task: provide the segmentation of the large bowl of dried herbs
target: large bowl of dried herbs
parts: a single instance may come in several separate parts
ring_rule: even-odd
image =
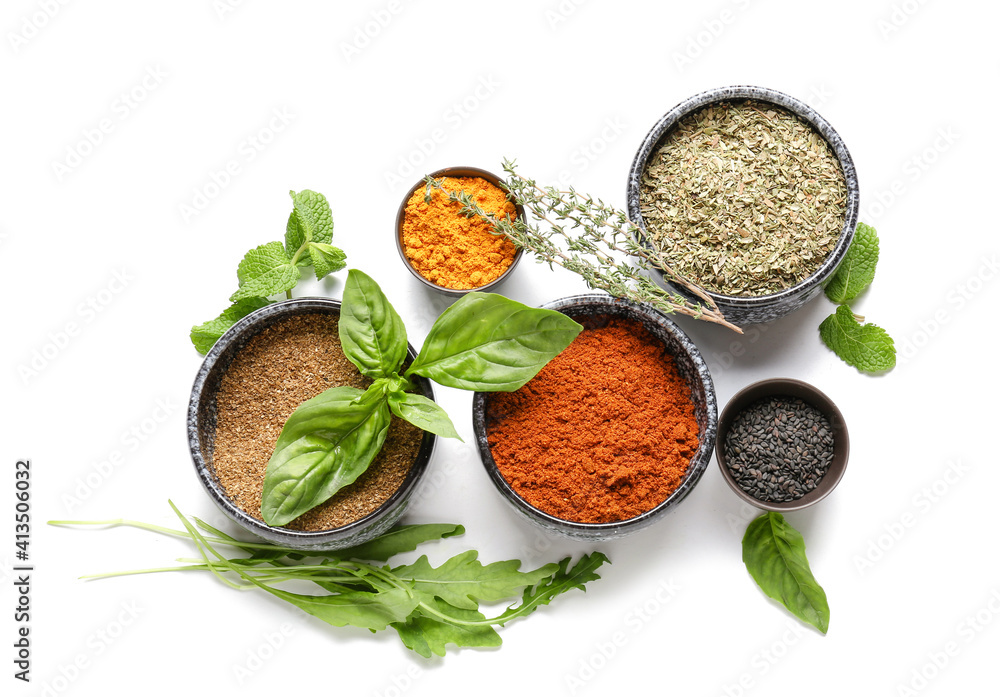
[[[739,325],[770,321],[789,314],[817,296],[842,261],[851,242],[858,219],[859,187],[853,160],[840,136],[822,116],[803,102],[773,89],[751,86],[730,86],[699,93],[672,108],[654,125],[638,149],[628,177],[628,216],[642,231],[641,243],[662,253],[674,272],[702,288],[716,303],[727,320]],[[673,286],[682,295],[689,291]]]

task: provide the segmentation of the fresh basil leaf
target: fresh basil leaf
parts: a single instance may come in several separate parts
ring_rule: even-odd
[[[262,517],[271,526],[283,525],[328,499],[339,490],[355,481],[367,468],[383,445],[391,417],[384,393],[378,388],[365,392],[349,387],[335,387],[300,405],[289,418],[279,436],[265,475],[262,498]]]
[[[767,596],[783,604],[792,614],[826,634],[829,624],[829,608],[825,592],[812,575],[805,552],[805,544],[801,534],[785,521],[781,513],[767,512],[750,523],[743,538],[743,560],[751,576]]]
[[[454,438],[463,442],[446,412],[435,402],[421,395],[402,392],[390,392],[388,396],[389,407],[393,414],[424,430],[446,438]]]
[[[222,335],[238,321],[252,312],[269,304],[269,299],[258,297],[250,297],[235,303],[225,310],[217,318],[191,328],[190,339],[200,354],[206,354]]]
[[[518,389],[539,372],[544,365],[569,345],[582,329],[580,325],[562,313],[547,309],[531,308],[496,294],[473,292],[464,296],[444,312],[433,325],[420,352],[406,373],[428,377],[445,386],[478,391],[512,391]]]
[[[230,297],[230,301],[235,303],[248,298],[259,297],[264,298],[287,291],[294,287],[300,278],[300,272],[296,265],[292,264],[280,242],[275,241],[257,247],[247,252],[238,267],[237,274],[240,288]]]
[[[379,561],[385,561],[398,554],[414,550],[422,543],[464,534],[465,530],[463,526],[454,524],[415,524],[411,525],[398,525],[381,535],[361,545],[330,553],[340,559],[357,559]]]
[[[442,600],[432,598],[423,602],[434,611],[469,624],[454,624],[439,619],[438,615],[426,614],[418,607],[407,621],[390,625],[397,631],[403,644],[425,658],[430,658],[433,653],[443,657],[446,653],[446,647],[450,644],[460,647],[471,648],[498,647],[503,643],[498,633],[488,624],[474,624],[484,620],[485,616],[476,610],[457,608]]]
[[[455,607],[471,610],[477,609],[479,601],[494,602],[518,595],[524,588],[533,586],[557,572],[559,568],[557,564],[549,564],[529,572],[518,571],[521,561],[513,560],[496,562],[484,566],[478,559],[478,551],[469,550],[453,557],[437,568],[431,567],[426,556],[422,556],[412,564],[391,569],[393,575],[412,584],[412,591],[431,597],[439,597]]]
[[[364,375],[375,378],[390,376],[398,370],[406,355],[407,347],[406,331],[402,321],[376,282],[364,273],[355,268],[349,272],[345,287],[339,323],[339,335],[345,355]]]
[[[856,228],[855,236],[840,266],[825,288],[825,293],[831,301],[839,304],[853,300],[873,281],[879,256],[879,240],[875,228],[860,222]]]
[[[310,242],[308,245],[308,257],[312,262],[317,280],[321,280],[329,274],[343,269],[346,265],[346,255],[342,250],[327,243]]]
[[[328,244],[332,241],[333,225],[332,213],[326,198],[320,193],[309,190],[304,190],[297,193],[293,191],[289,192],[293,202],[293,210],[290,215],[286,226],[285,247],[288,258],[292,258],[303,245],[310,242],[324,243]]]

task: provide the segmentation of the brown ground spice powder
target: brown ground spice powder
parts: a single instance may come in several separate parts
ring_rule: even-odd
[[[430,203],[425,202],[425,187],[421,186],[412,194],[405,207],[402,235],[404,254],[411,264],[423,277],[436,284],[450,289],[473,289],[494,281],[512,264],[517,248],[504,236],[491,233],[490,224],[476,217],[468,218],[460,213],[461,205],[448,200],[447,195],[438,189],[433,189]],[[486,212],[500,216],[504,215],[515,216],[517,211],[502,189],[479,177],[442,177],[441,181],[446,190],[453,191],[464,190]]]
[[[565,520],[588,523],[614,522],[634,517],[660,504],[678,487],[699,445],[698,426],[688,387],[670,354],[639,322],[623,318],[608,318],[606,326],[585,329],[570,345],[525,386],[515,392],[490,394],[487,403],[488,442],[501,474],[518,494],[538,509]]]
[[[248,342],[235,358],[222,379],[217,399],[217,422],[212,466],[223,489],[238,507],[256,518],[261,519],[261,495],[266,467],[284,423],[299,404],[332,387],[348,385],[364,389],[370,383],[344,355],[338,336],[338,318],[329,315],[312,314],[293,316],[263,331]],[[350,523],[374,511],[396,491],[405,478],[418,452],[422,439],[422,431],[409,423],[393,417],[383,449],[365,473],[326,502],[290,522],[286,527],[301,530],[326,530]]]

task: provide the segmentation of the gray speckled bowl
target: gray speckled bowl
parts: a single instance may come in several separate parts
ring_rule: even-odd
[[[844,225],[839,239],[834,249],[817,271],[796,285],[777,293],[750,297],[731,296],[708,292],[728,321],[738,325],[746,325],[770,321],[786,315],[801,307],[821,293],[822,289],[843,259],[852,240],[858,220],[859,200],[859,185],[853,161],[843,141],[830,124],[810,106],[786,94],[767,88],[751,86],[732,86],[709,90],[695,95],[677,105],[663,116],[648,133],[637,152],[629,173],[627,189],[627,209],[630,220],[645,231],[645,225],[640,212],[640,181],[649,158],[677,122],[689,114],[714,103],[752,99],[777,105],[793,113],[812,126],[826,139],[839,161],[845,177],[848,193]],[[683,290],[673,287],[677,291],[692,298]],[[640,242],[646,246],[650,245],[644,237]],[[663,273],[653,269],[661,278]]]
[[[448,288],[437,284],[423,276],[411,263],[406,255],[402,239],[406,205],[416,190],[425,186],[425,182],[421,180],[413,185],[402,199],[397,213],[395,227],[395,238],[397,250],[404,264],[414,277],[424,285],[445,295],[457,298],[474,291],[486,292],[495,290],[495,288],[509,278],[523,255],[523,249],[518,248],[510,265],[497,279],[478,287],[469,289],[458,289]],[[467,166],[455,166],[438,170],[428,175],[434,178],[445,177],[480,177],[507,192],[507,188],[500,177],[486,170]],[[515,207],[518,218],[525,220],[524,207],[515,202]]]
[[[660,519],[675,508],[696,486],[711,459],[717,426],[717,408],[714,387],[709,371],[697,348],[675,323],[650,307],[597,293],[572,296],[543,305],[562,312],[587,327],[600,326],[603,319],[612,316],[626,317],[639,321],[648,331],[659,339],[676,359],[679,371],[689,385],[699,427],[699,448],[690,462],[682,483],[666,500],[643,514],[626,520],[608,523],[580,523],[557,518],[532,506],[514,491],[499,471],[492,455],[487,436],[486,408],[490,393],[476,392],[473,401],[473,423],[477,446],[485,469],[502,496],[520,515],[545,530],[582,540],[597,541],[619,538],[644,528]]]
[[[364,518],[339,528],[321,531],[302,531],[270,526],[244,512],[229,499],[221,487],[212,469],[212,461],[216,420],[216,399],[222,378],[238,352],[258,333],[284,319],[297,314],[330,314],[339,316],[341,302],[324,298],[298,298],[268,305],[241,320],[222,336],[207,354],[194,382],[187,417],[188,442],[199,481],[222,512],[247,531],[271,543],[304,550],[333,550],[360,544],[384,532],[400,518],[412,493],[426,470],[435,445],[435,435],[425,432],[416,460],[403,483],[382,506]],[[419,378],[414,380],[426,398],[434,399],[430,381]],[[408,351],[411,361],[415,356],[413,348],[409,346]]]

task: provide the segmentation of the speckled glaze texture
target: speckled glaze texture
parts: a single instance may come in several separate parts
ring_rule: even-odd
[[[547,531],[582,540],[597,541],[619,538],[642,529],[659,520],[675,508],[695,487],[710,461],[715,442],[717,425],[717,404],[713,383],[708,369],[698,350],[685,333],[672,321],[650,307],[601,294],[583,294],[558,300],[543,306],[564,313],[585,326],[599,327],[607,317],[626,317],[639,321],[652,334],[660,340],[676,360],[680,373],[689,386],[699,428],[699,448],[690,463],[681,485],[663,503],[636,517],[612,523],[578,523],[556,518],[530,505],[514,491],[500,473],[492,456],[487,437],[486,408],[490,393],[476,392],[473,401],[473,424],[476,441],[482,462],[490,478],[505,500],[525,519]]]
[[[394,524],[404,512],[409,499],[426,469],[435,445],[435,436],[425,431],[416,461],[399,489],[378,509],[360,520],[333,530],[309,532],[269,526],[238,508],[226,495],[220,486],[212,468],[212,462],[216,421],[216,399],[222,378],[236,356],[251,339],[265,329],[291,316],[303,314],[329,314],[339,316],[341,302],[324,298],[301,298],[276,303],[262,308],[241,320],[222,336],[206,356],[193,385],[187,418],[188,441],[197,476],[208,494],[223,513],[247,531],[271,543],[303,550],[333,550],[360,544],[384,532]],[[418,377],[415,382],[425,397],[434,399],[430,382]],[[415,357],[414,348],[407,346],[410,359]]]
[[[793,113],[811,125],[826,139],[839,161],[844,174],[848,193],[844,225],[839,239],[834,249],[817,271],[796,285],[778,293],[751,297],[737,297],[708,292],[728,321],[743,326],[771,321],[791,313],[803,306],[822,292],[824,286],[842,261],[853,238],[858,219],[859,201],[859,185],[853,161],[843,141],[830,124],[812,108],[797,99],[776,90],[752,86],[732,86],[709,90],[692,96],[669,111],[650,130],[637,152],[629,173],[627,189],[627,209],[630,220],[644,231],[645,225],[640,212],[640,181],[649,158],[677,122],[688,114],[714,103],[752,99],[777,105]],[[694,299],[692,295],[667,283],[674,290]],[[640,242],[649,248],[649,242],[643,237]],[[653,269],[655,273],[662,279],[663,273]]]
[[[405,253],[402,239],[406,205],[409,200],[418,189],[427,185],[421,180],[413,185],[402,199],[396,216],[395,237],[397,250],[404,264],[413,276],[425,286],[445,295],[457,298],[474,291],[485,292],[492,292],[513,274],[515,268],[523,255],[523,249],[518,248],[510,265],[498,278],[482,286],[471,289],[454,289],[441,286],[425,278],[410,262]],[[474,167],[462,166],[454,166],[435,171],[430,174],[431,178],[452,177],[480,177],[507,192],[507,188],[502,179],[489,171]],[[525,213],[522,205],[515,202],[515,207],[518,218],[524,222]]]

